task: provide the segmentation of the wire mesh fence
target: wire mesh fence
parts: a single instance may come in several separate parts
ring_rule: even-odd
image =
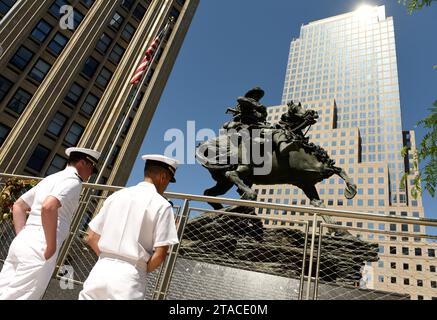
[[[321,224],[319,228],[317,246],[317,270],[312,298],[317,299],[336,299],[377,300],[394,299],[398,300],[423,299],[425,294],[430,300],[437,295],[437,276],[435,272],[437,261],[435,254],[435,244],[432,240],[434,237],[421,234],[417,234],[333,225]],[[331,246],[328,240],[333,237],[325,231],[329,228],[349,231],[353,237],[336,249]],[[334,279],[337,286],[336,290],[326,288],[326,282]],[[364,220],[355,220],[356,225],[366,225],[368,221]],[[342,274],[348,274],[348,278],[338,278]],[[338,286],[346,290],[337,290]],[[323,269],[323,265],[329,267]],[[340,256],[344,257],[339,261]],[[339,268],[343,269],[339,273]]]
[[[307,239],[304,233],[288,227],[273,229],[265,229],[263,223],[263,218],[253,214],[192,209],[189,213],[189,221],[186,226],[180,244],[174,277],[177,281],[172,281],[168,291],[168,297],[177,296],[176,293],[182,290],[185,297],[193,299],[207,299],[218,298],[227,299],[231,296],[236,299],[265,299],[269,297],[291,298],[289,291],[283,294],[279,293],[285,285],[286,279],[295,279],[295,287],[294,298],[298,298],[301,288],[299,287],[305,268],[305,258],[307,250]],[[258,283],[266,277],[270,279],[268,286],[253,286],[253,283],[239,283],[238,277],[246,279],[252,279]],[[274,286],[274,278],[280,278]],[[203,291],[196,295],[200,286]]]
[[[212,201],[205,197],[175,194],[167,194],[174,201],[185,201],[183,206],[175,206],[175,218],[181,243],[170,248],[167,261],[156,271],[149,276],[147,286],[147,299],[327,299],[369,300],[388,299],[437,299],[437,283],[436,236],[427,235],[425,231],[435,232],[436,221],[378,216],[301,207],[221,199],[231,205],[222,211],[193,208],[190,203]],[[70,235],[59,258],[55,279],[69,279],[80,285],[84,282],[98,258],[85,242],[88,225],[94,215],[98,213],[105,199],[119,188],[103,186],[85,185],[79,210],[75,216]],[[2,221],[0,225],[0,262],[6,258],[9,246],[15,235],[11,221]],[[271,208],[283,212],[283,217],[259,215],[258,208]],[[336,216],[337,224],[323,223],[321,214]],[[6,179],[1,179],[0,188],[4,190]],[[284,213],[305,212],[305,216]]]

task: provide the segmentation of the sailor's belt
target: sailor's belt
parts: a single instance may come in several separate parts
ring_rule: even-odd
[[[100,258],[108,258],[110,259],[123,261],[133,265],[134,266],[142,269],[147,270],[147,262],[143,260],[136,260],[132,259],[122,256],[114,254],[106,253],[101,253],[99,257]]]

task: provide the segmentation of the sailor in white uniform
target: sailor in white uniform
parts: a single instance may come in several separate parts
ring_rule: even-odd
[[[148,155],[141,158],[146,161],[144,173],[144,181],[135,186],[116,192],[105,201],[101,210],[89,224],[88,243],[100,258],[90,273],[79,295],[79,300],[144,300],[146,292],[146,274],[152,272],[165,260],[169,246],[179,242],[177,234],[172,206],[162,195],[170,182],[175,182],[174,176],[179,161],[159,155]]]
[[[72,218],[78,207],[82,186],[82,182],[88,180],[91,175],[97,171],[96,165],[100,156],[99,152],[90,149],[80,148],[70,148],[65,151],[69,158],[67,167],[62,171],[47,177],[18,199],[13,206],[13,224],[17,235],[11,245],[0,275],[0,300],[34,300],[41,299],[47,287],[55,267],[59,249],[68,235]],[[29,215],[26,221],[28,211]]]

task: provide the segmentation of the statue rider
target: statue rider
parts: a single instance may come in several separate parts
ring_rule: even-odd
[[[231,129],[235,129],[237,130],[247,128],[269,128],[266,120],[267,118],[267,108],[259,102],[263,97],[265,92],[259,87],[255,87],[247,92],[243,97],[238,97],[237,99],[238,105],[234,108],[229,108],[226,113],[232,113],[234,117],[233,120],[224,124],[223,128],[228,130]]]

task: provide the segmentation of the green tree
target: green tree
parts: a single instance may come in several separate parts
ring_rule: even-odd
[[[421,9],[425,6],[430,6],[431,4],[434,0],[398,0],[399,4],[400,3],[402,2],[407,8],[409,14],[411,14],[415,11]]]
[[[433,107],[429,109],[430,111],[430,115],[424,119],[418,122],[418,126],[423,126],[427,132],[422,141],[415,152],[413,152],[413,163],[414,171],[418,173],[413,181],[412,192],[412,196],[415,198],[422,193],[421,182],[423,182],[427,191],[434,197],[437,183],[437,101],[435,101]],[[407,172],[402,179],[402,186],[404,189],[407,179]],[[407,156],[408,149],[404,147],[403,156]],[[426,163],[422,169],[419,168],[420,161]]]

